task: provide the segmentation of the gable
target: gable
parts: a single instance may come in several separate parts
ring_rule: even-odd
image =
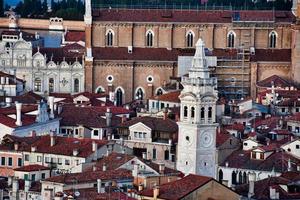
[[[139,122],[129,127],[129,129],[130,131],[135,130],[142,131],[140,132],[147,131],[148,132],[152,130],[152,129],[141,122]]]
[[[80,95],[72,100],[75,102],[80,101],[86,101],[84,102],[89,101],[91,100],[83,95]]]

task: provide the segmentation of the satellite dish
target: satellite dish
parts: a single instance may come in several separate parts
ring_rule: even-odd
[[[76,197],[80,196],[80,192],[78,191],[77,191],[74,193]]]

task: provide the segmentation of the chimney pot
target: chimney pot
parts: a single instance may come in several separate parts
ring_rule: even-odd
[[[159,186],[155,186],[153,190],[153,196],[154,200],[157,200],[159,195],[160,190]]]
[[[18,126],[22,126],[21,115],[22,107],[22,103],[15,102],[16,110],[16,125]]]

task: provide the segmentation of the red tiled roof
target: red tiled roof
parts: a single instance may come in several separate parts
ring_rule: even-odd
[[[164,101],[176,103],[180,103],[180,99],[178,98],[181,92],[182,91],[176,91],[167,93],[157,96],[153,97],[152,99],[160,101]]]
[[[16,120],[3,114],[0,114],[0,124],[2,124],[8,127],[12,128],[16,128],[19,127],[15,124]],[[22,126],[27,126],[35,123],[35,121],[36,117],[34,116],[26,115],[22,115],[21,119],[22,121]]]
[[[20,103],[27,104],[36,104],[37,102],[42,100],[43,98],[43,97],[31,91],[28,92],[23,94],[19,96],[12,97],[12,99],[14,102],[17,101]]]
[[[103,9],[99,10],[93,9],[93,21],[114,21],[137,22],[181,22],[204,23],[232,23],[232,17],[238,13],[240,21],[268,21],[285,22],[289,23],[289,24],[295,20],[295,18],[292,12],[284,11],[276,11],[274,16],[274,11],[260,11],[256,10],[250,11],[228,11],[230,10],[223,11],[209,10],[205,11],[193,10],[165,10],[137,9],[133,10],[129,9]]]
[[[10,106],[12,107],[8,107],[0,108],[0,114],[8,115],[12,114],[16,114],[16,110],[15,106]],[[26,113],[31,112],[37,110],[37,105],[22,105],[22,109],[21,111],[22,113]]]
[[[298,113],[294,114],[294,115],[287,118],[288,121],[295,121],[300,122],[300,113]]]
[[[191,174],[186,176],[179,180],[160,185],[159,194],[158,198],[160,199],[164,199],[173,200],[181,199],[194,191],[199,188],[205,185],[209,182],[213,180],[213,178]],[[142,197],[143,196],[149,197],[153,197],[153,189],[148,189],[141,192]]]
[[[85,32],[81,31],[80,32],[78,31],[68,31],[65,36],[65,41],[70,42],[74,42],[83,41],[84,43],[85,39]]]
[[[287,62],[291,62],[291,49],[256,49],[255,51],[255,55],[253,55],[251,56],[251,60],[252,62],[261,61],[268,61]]]
[[[226,132],[221,132],[223,131],[219,132],[217,130],[216,139],[216,146],[218,147],[225,143],[231,136],[230,134]]]
[[[152,129],[152,131],[156,131],[173,133],[177,133],[178,129],[178,126],[176,122],[172,120],[168,119],[157,118],[155,117],[151,117],[145,116],[147,117],[138,117],[134,118],[131,120],[123,123],[119,125],[119,127],[128,128],[133,125],[138,123],[142,123],[148,127]]]
[[[243,124],[231,124],[233,125],[228,125],[224,126],[224,129],[227,130],[236,130],[242,133],[242,131],[243,133],[245,128]]]
[[[93,55],[96,61],[97,60],[129,60],[133,61],[136,60],[141,60],[162,61],[166,61],[177,62],[178,56],[182,54],[181,53],[179,49],[175,49],[169,50],[165,48],[139,48],[137,47],[133,48],[133,49],[132,53],[128,53],[128,48],[120,47],[116,48],[108,47],[94,47],[93,50]]]
[[[24,166],[14,169],[16,171],[29,172],[38,171],[47,170],[51,170],[49,169],[51,168],[47,167],[41,165],[33,164],[35,165],[30,165]]]
[[[261,180],[255,182],[254,185],[254,196],[251,197],[254,199],[270,199],[270,187],[277,190],[275,191],[280,194],[279,195],[280,199],[290,199],[288,200],[296,199],[300,199],[300,193],[294,192],[289,193],[289,192],[282,189],[283,188],[278,186],[283,185],[285,185],[292,184],[300,180],[299,173],[300,172],[285,172],[279,177],[271,177]],[[244,196],[248,196],[249,186],[248,184],[244,184],[242,185],[238,185],[236,188],[236,192]]]
[[[230,156],[229,155],[221,166],[225,166],[227,161],[228,163],[228,167],[232,168],[249,169],[265,171],[272,171],[273,169],[277,172],[282,172],[287,171],[288,165],[288,159],[291,159],[292,163],[300,163],[300,160],[285,152],[279,151],[280,152],[275,152],[269,156],[264,160],[251,159],[250,155],[251,151],[251,150],[247,151],[239,150],[233,152]]]
[[[69,62],[75,62],[77,58],[78,63],[79,62],[82,62],[82,59],[85,52],[85,48],[82,46],[76,43],[72,43],[74,44],[69,44],[63,47],[53,48],[46,47],[40,48],[39,51],[42,55],[46,55],[47,57],[47,61],[49,62],[52,58],[52,61],[56,62],[60,62],[64,61]],[[33,53],[36,53],[38,50],[37,48],[33,49]]]
[[[258,81],[256,85],[259,87],[267,88],[271,88],[272,86],[273,83],[275,88],[278,87],[284,88],[292,86],[292,84],[288,81],[283,78],[279,77],[281,76],[275,75],[273,75],[269,77],[260,81]]]
[[[68,196],[75,196],[76,200],[119,200],[135,200],[135,198],[132,198],[128,196],[124,193],[120,192],[121,191],[117,188],[111,187],[109,188],[105,188],[105,192],[103,193],[99,193],[97,192],[97,188],[84,188],[76,190],[77,191],[78,191],[80,195],[78,196],[75,195],[73,189],[65,191],[64,190],[64,194],[60,194],[62,195],[66,194]],[[64,197],[63,200],[68,200],[68,197]]]
[[[0,71],[0,77],[9,77],[9,83],[12,84],[16,84],[14,81],[15,76],[4,72],[2,71]],[[16,80],[22,82],[22,83],[27,82],[22,79],[16,77]]]
[[[77,180],[77,183],[83,183],[94,182],[98,179],[105,180],[103,181],[110,180],[116,180],[133,179],[131,171],[124,169],[120,169],[116,170],[98,171],[89,171],[81,173],[76,173],[66,174],[58,176],[54,176],[44,180],[46,181],[58,183],[70,184],[74,184],[74,180]]]
[[[73,156],[73,150],[76,149],[78,150],[78,157],[87,157],[91,155],[93,153],[92,148],[92,143],[93,141],[97,143],[98,144],[98,148],[100,148],[108,143],[108,141],[101,140],[83,139],[71,138],[56,136],[54,136],[55,140],[55,145],[53,146],[50,145],[50,138],[49,134],[44,136],[43,136],[26,137],[25,143],[21,143],[20,147],[19,148],[20,151],[31,152],[31,147],[36,147],[36,152],[42,153],[55,154],[60,155]],[[38,138],[31,143],[30,144],[26,143],[26,140],[30,140],[33,138]],[[15,137],[17,140],[18,141],[18,137]],[[14,138],[11,139],[14,140]]]
[[[105,115],[107,108],[108,107],[99,107],[89,106],[85,107],[75,106],[63,106],[62,111],[58,116],[62,118],[60,122],[62,126],[75,126],[80,125],[85,126],[91,128],[100,128],[107,127]],[[123,108],[117,107],[111,107],[111,111],[113,115],[112,120],[112,126],[116,126],[117,125],[121,122],[121,118],[120,118],[114,115],[121,114],[128,114],[131,112],[130,111]]]

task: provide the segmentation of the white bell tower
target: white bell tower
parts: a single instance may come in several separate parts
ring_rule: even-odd
[[[196,52],[192,62],[192,66],[189,71],[188,77],[182,77],[182,84],[184,88],[179,97],[181,101],[181,110],[180,121],[178,122],[179,128],[178,150],[177,165],[177,169],[186,174],[192,173],[211,177],[215,178],[216,170],[216,130],[218,125],[216,122],[216,103],[218,98],[217,87],[217,79],[210,77],[209,69],[207,65],[204,48],[204,43],[200,38],[196,44]]]

